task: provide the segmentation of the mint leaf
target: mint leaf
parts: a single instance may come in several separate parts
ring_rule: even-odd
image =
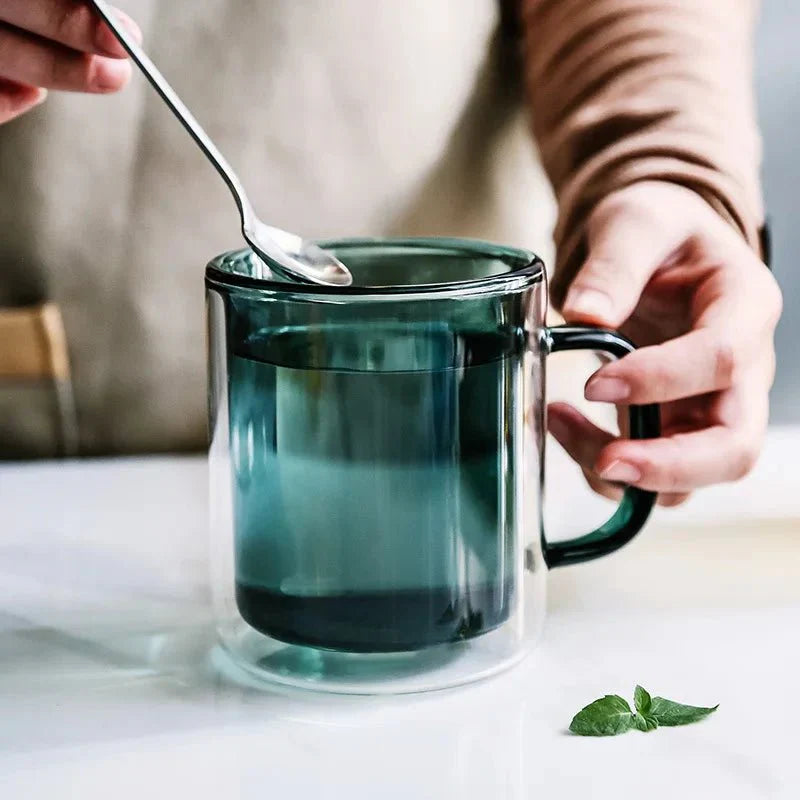
[[[586,736],[609,736],[621,734],[631,729],[647,732],[654,730],[661,726],[676,726],[689,724],[700,720],[717,710],[718,706],[710,707],[700,707],[682,704],[659,697],[652,698],[642,686],[637,685],[634,694],[635,713],[623,698],[617,695],[606,695],[583,708],[573,719],[570,725],[570,731],[576,734]]]
[[[636,713],[634,715],[634,725],[639,731],[647,732],[654,730],[658,727],[658,720],[652,715],[651,710],[652,700],[650,695],[642,686],[638,685],[635,687],[634,698]]]
[[[645,716],[650,713],[652,701],[650,694],[641,686],[637,684],[634,694],[634,698],[636,710],[641,715]]]
[[[700,707],[682,704],[659,697],[654,697],[651,702],[650,713],[661,726],[675,726],[684,725],[699,721],[717,710],[719,706],[709,707]]]
[[[634,716],[628,703],[621,697],[617,695],[606,695],[583,708],[573,719],[570,725],[570,731],[578,735],[587,736],[609,736],[621,734],[634,727]]]
[[[633,725],[639,730],[643,732],[648,732],[658,728],[658,722],[656,718],[650,715],[643,715],[639,713],[633,713]]]

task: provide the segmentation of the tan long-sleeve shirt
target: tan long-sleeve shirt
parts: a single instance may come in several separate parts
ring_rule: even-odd
[[[588,215],[598,200],[615,190],[640,180],[655,179],[679,183],[699,193],[757,249],[763,216],[759,179],[760,145],[752,87],[753,31],[758,2],[754,0],[522,0],[527,92],[533,108],[533,123],[544,164],[558,197],[559,214],[555,234],[557,253],[553,298],[558,304],[585,255],[584,226]]]

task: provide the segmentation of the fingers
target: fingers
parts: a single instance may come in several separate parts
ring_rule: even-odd
[[[725,426],[716,426],[702,430],[646,441],[619,440],[608,447],[598,459],[596,469],[602,478],[611,481],[624,481],[647,490],[672,493],[689,491],[715,483],[738,480],[748,473],[754,464],[760,440],[751,445],[745,441],[739,442]]]
[[[0,79],[0,124],[7,122],[25,113],[43,102],[47,96],[47,90],[18,84]]]
[[[602,478],[596,468],[598,461],[605,450],[615,439],[612,435],[593,424],[576,409],[564,403],[551,403],[548,408],[548,428],[554,437],[570,456],[582,469],[585,478],[590,487],[598,494],[612,500],[620,501],[624,489],[618,484],[628,482],[623,477],[612,481]],[[658,501],[660,505],[671,507],[679,505],[688,499],[689,493],[660,493]]]
[[[606,481],[624,481],[652,491],[678,493],[721,482],[736,481],[748,474],[755,464],[762,444],[768,416],[766,393],[760,390],[754,393],[745,385],[721,394],[715,402],[717,407],[710,411],[710,415],[726,421],[699,429],[677,432],[651,440],[617,440],[607,445],[598,456],[594,469]]]
[[[713,330],[701,329],[658,345],[637,350],[620,360],[598,370],[587,382],[585,395],[588,400],[631,404],[663,402],[704,394],[729,388],[733,383],[737,369],[737,364],[743,354],[730,339]]]
[[[39,90],[25,87],[33,87],[102,93],[114,92],[124,87],[131,75],[131,66],[125,59],[126,53],[111,31],[85,3],[69,0],[3,0],[0,4],[0,78],[5,80],[5,88],[0,88],[0,123],[27,111],[46,96]],[[122,12],[116,12],[122,22],[137,40],[141,41],[141,32],[135,22]],[[7,86],[23,87],[12,91]]]
[[[691,215],[656,217],[649,209],[661,194],[667,195],[665,205],[674,204],[673,191],[681,191],[676,187],[643,183],[604,199],[591,216],[587,232],[589,257],[573,281],[563,307],[563,314],[568,321],[588,322],[609,327],[619,327],[630,315],[638,303],[642,291],[655,271],[667,260],[675,249],[689,234],[687,220]],[[649,206],[639,203],[637,198],[643,191],[646,195]]]
[[[768,362],[773,358],[772,335],[782,308],[780,292],[772,276],[759,267],[753,254],[747,250],[738,261],[727,262],[724,267],[711,270],[695,289],[708,304],[700,308],[696,327],[688,333],[655,346],[643,348],[601,368],[588,381],[585,394],[588,400],[633,404],[664,402],[725,390],[736,384],[741,375],[751,370],[754,364]],[[759,390],[767,389],[772,380],[771,367],[763,385],[758,384]],[[741,266],[750,267],[746,273]]]
[[[623,487],[604,481],[593,471],[589,469],[582,469],[583,476],[591,489],[597,494],[608,499],[616,502],[620,501],[623,495]]]
[[[668,508],[674,508],[683,504],[689,500],[691,496],[691,492],[670,493],[663,492],[658,494],[658,505]]]
[[[615,439],[611,434],[596,426],[573,407],[565,403],[551,403],[548,407],[548,429],[571,458],[585,470],[592,471],[597,460],[604,447]]]
[[[683,494],[704,485],[740,479],[752,468],[762,442],[767,418],[767,396],[774,374],[773,334],[783,306],[777,284],[740,236],[693,193],[679,187],[644,182],[607,197],[591,215],[587,232],[589,257],[574,280],[563,309],[565,318],[621,327],[624,323],[639,325],[647,342],[656,342],[598,370],[585,386],[587,399],[625,404],[669,403],[670,424],[660,439],[641,441],[615,439],[557,411],[560,421],[576,435],[592,441],[572,442],[564,429],[560,432],[563,442],[597,489],[597,479],[609,483],[624,483],[660,493],[665,504],[677,503]]]
[[[73,0],[4,0],[0,5],[0,21],[79,51],[124,59],[126,53],[111,31],[87,4]],[[141,41],[141,31],[133,20],[121,11],[115,9],[116,15],[137,40]]]
[[[0,27],[0,77],[16,83],[52,89],[105,93],[114,92],[124,87],[131,75],[131,67],[128,61],[81,53],[8,27]]]

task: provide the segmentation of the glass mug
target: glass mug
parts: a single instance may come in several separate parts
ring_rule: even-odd
[[[354,286],[331,288],[275,281],[251,251],[231,252],[210,262],[206,274],[209,325],[212,587],[220,639],[231,661],[254,676],[286,684],[347,693],[389,693],[443,688],[488,676],[520,660],[535,642],[544,618],[546,569],[596,558],[623,546],[642,528],[654,504],[654,494],[629,487],[613,519],[590,534],[565,542],[547,542],[541,522],[545,437],[545,359],[551,352],[584,348],[622,357],[634,347],[618,333],[584,326],[546,327],[547,289],[543,263],[529,252],[471,241],[420,239],[324,242],[354,273]],[[660,431],[656,406],[630,408],[630,436],[653,437]]]

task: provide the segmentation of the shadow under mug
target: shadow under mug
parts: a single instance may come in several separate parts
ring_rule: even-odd
[[[545,569],[598,557],[625,545],[645,523],[655,500],[654,494],[629,487],[613,519],[589,534],[566,542],[548,542],[540,525],[545,441],[545,358],[552,352],[586,348],[622,358],[634,345],[615,332],[582,326],[546,327],[546,280],[542,262],[531,253],[470,240],[346,240],[323,243],[350,267],[355,286],[335,289],[264,279],[264,266],[248,251],[229,253],[210,263],[207,272],[209,311],[213,582],[221,636],[234,661],[268,679],[345,691],[402,691],[456,684],[496,671],[520,658],[535,639],[544,615]],[[657,407],[630,407],[630,436],[643,439],[659,435]]]

